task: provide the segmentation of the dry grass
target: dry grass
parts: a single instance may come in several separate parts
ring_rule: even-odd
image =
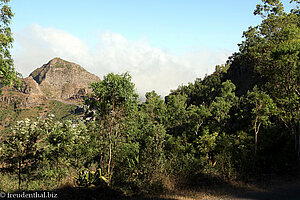
[[[270,179],[257,182],[247,183],[240,181],[236,181],[224,183],[217,183],[213,185],[193,187],[189,188],[182,188],[177,190],[171,191],[159,196],[160,198],[165,199],[188,200],[198,200],[205,199],[209,200],[226,199],[258,199],[256,200],[265,199],[299,199],[300,193],[300,181],[294,178],[288,177],[278,177]]]
[[[144,200],[199,200],[204,199],[208,200],[227,199],[258,199],[256,200],[265,199],[273,199],[273,197],[280,197],[274,199],[297,199],[300,191],[300,181],[282,178],[278,178],[267,182],[255,183],[235,182],[219,183],[207,185],[188,187],[177,189],[163,193],[157,194],[142,194],[130,196],[126,195],[119,191],[110,189],[92,188],[80,188],[76,187],[71,179],[64,179],[58,189],[50,188],[40,188],[43,190],[50,190],[59,194],[59,199],[71,199],[75,200],[84,199],[102,199],[100,200],[111,199]],[[13,177],[5,176],[1,176],[0,185],[1,189],[6,191],[3,187],[12,189],[16,192],[17,182],[10,179]]]

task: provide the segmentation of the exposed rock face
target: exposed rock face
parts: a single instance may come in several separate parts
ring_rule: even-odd
[[[26,94],[32,94],[39,95],[43,95],[43,94],[38,84],[33,78],[29,76],[29,77],[23,79],[23,87],[20,89]]]
[[[0,102],[11,103],[17,104],[20,106],[28,107],[32,107],[38,105],[42,103],[47,99],[69,101],[67,100],[76,101],[81,101],[86,95],[90,91],[89,87],[91,82],[99,82],[100,78],[95,75],[90,73],[83,68],[79,65],[59,58],[54,58],[46,64],[39,68],[33,71],[28,77],[21,80],[21,88],[18,89],[10,87],[3,87],[3,93],[0,97]]]
[[[0,102],[3,102],[8,104],[12,104],[19,103],[20,101],[20,96],[16,95],[4,95],[0,96]]]
[[[21,106],[27,107],[31,107],[39,105],[45,101],[46,100],[48,99],[45,96],[33,94],[31,94],[29,95],[22,101]]]
[[[90,73],[80,66],[80,65],[70,62],[64,60],[59,58],[54,58],[46,64],[39,68],[33,71],[30,75],[39,85],[41,89],[45,96],[52,98],[62,99],[66,100],[74,96],[78,96],[78,92],[82,93],[82,89],[88,89],[91,82],[99,82],[100,78],[95,75]]]

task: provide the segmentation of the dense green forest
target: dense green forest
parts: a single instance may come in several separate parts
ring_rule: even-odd
[[[257,26],[251,27],[243,33],[244,40],[239,46],[239,51],[233,54],[224,65],[217,66],[214,73],[203,78],[179,87],[163,99],[155,91],[147,92],[145,102],[139,103],[134,83],[128,73],[117,74],[109,73],[99,82],[91,84],[92,92],[85,101],[85,120],[66,120],[61,122],[55,121],[53,115],[35,120],[24,119],[11,128],[11,133],[1,137],[0,158],[1,175],[0,187],[7,191],[53,189],[69,184],[75,187],[93,187],[118,189],[127,192],[172,190],[180,185],[196,184],[194,178],[213,177],[224,180],[238,180],[257,179],[274,175],[288,175],[295,176],[299,174],[300,143],[300,64],[300,13],[298,0],[290,1],[295,8],[286,13],[280,0],[263,0],[261,5],[257,5],[254,14],[262,17],[262,22]],[[11,61],[7,52],[1,51],[1,82],[4,77],[2,71],[8,71],[3,66],[8,66]],[[7,49],[3,44],[1,36],[1,49]],[[1,35],[5,30],[1,29]]]

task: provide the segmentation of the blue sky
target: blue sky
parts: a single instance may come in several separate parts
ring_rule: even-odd
[[[261,1],[255,0],[231,0],[227,1],[221,0],[210,1],[194,0],[112,0],[108,1],[90,0],[81,1],[67,0],[25,0],[16,0],[11,3],[15,15],[12,26],[13,30],[16,31],[34,23],[46,27],[52,27],[64,30],[80,38],[93,42],[93,35],[103,31],[109,30],[121,34],[131,40],[137,40],[141,38],[146,38],[150,44],[156,47],[167,49],[172,52],[179,52],[191,47],[204,47],[215,48],[236,49],[236,46],[241,40],[242,31],[246,30],[250,25],[257,25],[261,19],[252,15],[255,5]]]
[[[253,15],[253,11],[260,0],[217,0],[213,1],[195,0],[82,0],[13,0],[10,4],[15,14],[11,25],[15,40],[14,47],[12,52],[16,68],[25,76],[38,67],[47,62],[54,57],[58,57],[78,63],[91,72],[101,77],[110,72],[121,73],[128,70],[133,77],[138,91],[142,96],[146,91],[156,90],[160,95],[165,95],[172,89],[176,89],[178,85],[185,84],[212,72],[217,64],[224,64],[229,56],[238,49],[236,45],[242,41],[242,33],[250,26],[260,24],[261,18]]]

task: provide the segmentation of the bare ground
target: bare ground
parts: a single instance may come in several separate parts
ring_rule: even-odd
[[[143,194],[131,196],[126,196],[121,192],[109,189],[91,188],[78,188],[71,186],[64,187],[53,191],[52,192],[59,194],[57,199],[88,200],[152,200],[202,200],[200,199],[209,200],[259,200],[300,200],[300,180],[295,179],[291,180],[283,179],[277,179],[269,182],[264,181],[260,183],[248,184],[241,182],[222,183],[218,182],[214,184],[204,185],[198,185],[187,188],[183,188],[162,194],[148,195],[150,194]]]
[[[230,185],[220,185],[212,186],[207,188],[203,188],[188,190],[183,190],[179,192],[174,192],[177,194],[167,194],[160,197],[167,199],[188,200],[199,200],[203,199],[210,200],[220,200],[218,199],[227,200],[249,200],[247,199],[256,200],[300,200],[300,180],[286,181],[288,180],[276,180],[266,185],[260,184],[262,185],[250,185],[242,184],[238,183]]]

